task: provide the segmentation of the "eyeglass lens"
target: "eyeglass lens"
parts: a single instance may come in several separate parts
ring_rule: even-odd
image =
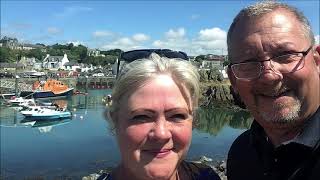
[[[302,53],[296,53],[294,54],[290,54],[276,57],[268,60],[269,61],[252,62],[237,64],[235,64],[231,66],[232,70],[237,78],[244,79],[251,79],[258,78],[265,67],[268,66],[267,68],[271,68],[274,72],[281,73],[288,73],[302,69],[304,66],[304,57]]]

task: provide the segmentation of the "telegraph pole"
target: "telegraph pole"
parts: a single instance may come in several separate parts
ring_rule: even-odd
[[[15,72],[15,96],[17,97],[19,92],[18,87],[19,76],[17,74],[17,67],[19,66],[17,66],[20,56],[20,54],[18,54],[16,63]]]

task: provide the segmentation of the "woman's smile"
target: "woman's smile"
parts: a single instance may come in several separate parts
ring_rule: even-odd
[[[164,158],[171,154],[173,150],[172,148],[168,149],[154,149],[142,150],[142,152],[153,156],[156,158]]]

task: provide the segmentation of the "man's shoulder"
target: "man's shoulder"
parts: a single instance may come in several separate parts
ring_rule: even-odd
[[[262,173],[263,175],[262,170],[260,166],[258,165],[259,163],[258,153],[257,153],[256,149],[253,144],[252,129],[249,129],[236,138],[236,139],[233,143],[228,153],[227,162],[227,175],[228,179],[233,180],[240,180],[244,179],[249,180],[254,180],[263,178]],[[250,170],[250,173],[248,173],[248,170]]]
[[[229,152],[233,153],[240,152],[240,154],[242,150],[240,149],[244,149],[248,148],[249,145],[250,147],[251,141],[251,133],[252,133],[250,129],[248,130],[247,130],[241,134],[236,138],[232,144],[230,149]]]

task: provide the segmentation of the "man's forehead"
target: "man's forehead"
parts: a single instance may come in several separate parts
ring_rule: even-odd
[[[240,20],[235,27],[234,32],[232,33],[230,45],[231,49],[238,44],[244,45],[242,43],[249,44],[256,43],[256,41],[263,41],[267,40],[268,43],[272,43],[272,46],[286,46],[291,43],[293,39],[299,38],[305,39],[305,34],[300,23],[292,14],[288,17],[288,12],[281,12],[279,13],[273,13],[265,14],[264,16],[255,18],[241,19]]]
[[[301,31],[302,30],[300,22],[297,19],[291,12],[288,12],[284,10],[274,10],[276,11],[272,12],[256,17],[245,18],[245,17],[241,18],[235,26],[232,34],[233,38],[235,38],[250,34],[257,33],[265,34],[274,33],[285,33],[290,31],[295,30]]]

